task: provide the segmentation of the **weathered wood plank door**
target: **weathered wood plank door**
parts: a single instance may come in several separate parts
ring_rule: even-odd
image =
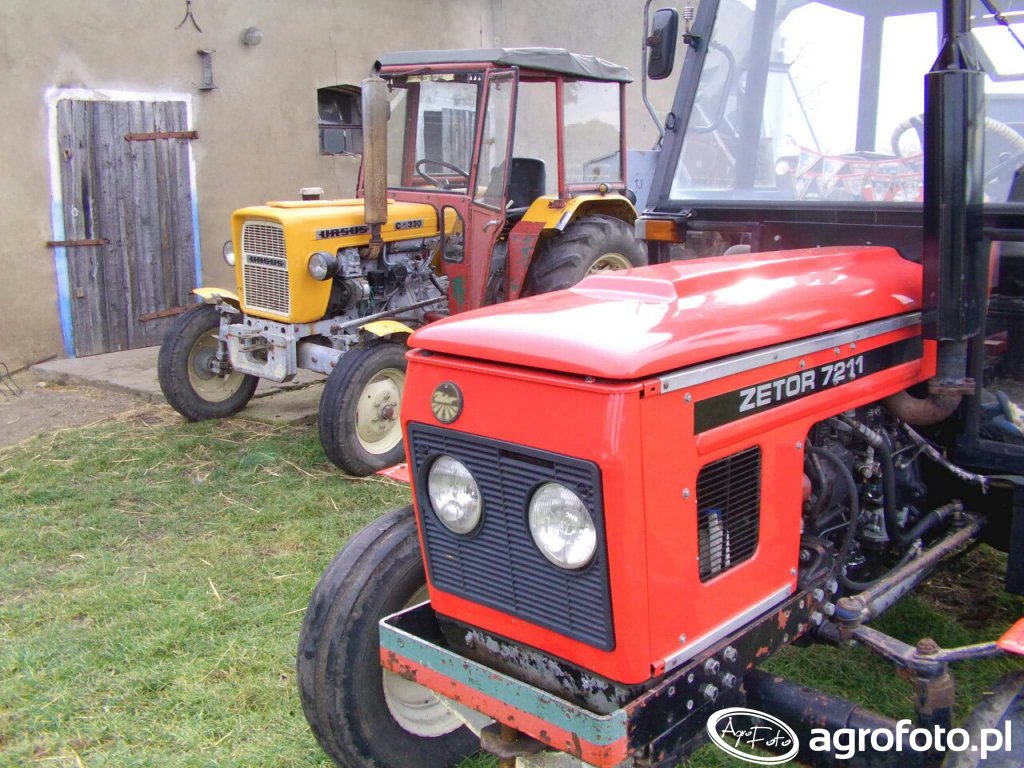
[[[66,247],[71,316],[76,357],[158,344],[172,318],[165,313],[191,303],[189,293],[196,285],[195,234],[188,138],[161,136],[173,132],[187,132],[187,109],[183,101],[96,101],[71,99],[58,102],[57,115],[65,237],[67,241],[106,241],[96,245],[70,245]]]

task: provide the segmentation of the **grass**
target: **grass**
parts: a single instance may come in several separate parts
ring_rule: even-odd
[[[163,411],[131,414],[115,422],[37,439],[0,453],[0,755],[0,766],[330,766],[305,725],[294,684],[294,653],[303,611],[321,570],[346,539],[375,516],[406,501],[407,489],[387,481],[345,479],[325,461],[313,429],[273,428],[239,420],[187,426]],[[997,590],[1000,557],[981,550],[957,566],[961,572],[934,582],[924,594],[908,598],[877,626],[913,643],[925,631],[947,646],[988,639],[1022,613],[1022,602]],[[771,663],[773,670],[853,699],[891,716],[910,716],[910,686],[867,651],[817,648],[788,650]],[[1004,658],[960,666],[957,676],[961,716],[994,679],[1020,663]],[[691,761],[694,766],[731,765],[710,747]],[[464,762],[463,768],[493,768],[495,761],[479,755]]]

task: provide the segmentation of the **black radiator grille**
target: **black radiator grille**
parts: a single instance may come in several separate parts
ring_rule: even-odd
[[[699,547],[700,580],[704,582],[751,558],[757,548],[760,516],[761,450],[756,446],[705,465],[697,476],[697,528]]]
[[[603,650],[614,648],[599,469],[591,462],[415,423],[409,429],[411,462],[422,519],[428,569],[434,585],[445,591],[529,621]],[[528,527],[527,508],[531,494],[541,483],[556,481],[573,490],[588,508],[597,529],[597,551],[592,562],[580,570],[568,571],[551,564],[536,548]],[[479,486],[483,502],[483,517],[479,528],[467,537],[454,534],[442,525],[433,512],[426,494],[426,475],[434,459],[442,453],[455,457],[469,468]]]

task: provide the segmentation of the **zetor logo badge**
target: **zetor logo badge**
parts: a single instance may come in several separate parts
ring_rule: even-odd
[[[706,727],[711,740],[723,751],[732,756],[751,763],[763,765],[775,765],[787,762],[795,757],[799,749],[799,741],[794,731],[780,719],[758,710],[739,707],[732,707],[717,711],[709,719]]]
[[[460,416],[463,405],[463,396],[458,386],[451,382],[443,382],[434,389],[431,399],[431,408],[434,415],[441,423],[448,424],[453,422]]]

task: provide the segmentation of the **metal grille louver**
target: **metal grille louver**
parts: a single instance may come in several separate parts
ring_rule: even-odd
[[[444,591],[496,609],[605,650],[614,648],[599,468],[592,462],[419,424],[409,426],[410,453],[422,523],[428,569],[432,583]],[[597,551],[591,564],[577,571],[564,570],[548,562],[535,546],[527,523],[527,508],[533,490],[546,481],[556,481],[572,489],[588,507],[598,533]],[[427,498],[425,476],[434,459],[442,453],[452,456],[467,466],[479,486],[484,505],[482,521],[477,530],[464,536],[452,533],[438,521]]]
[[[760,447],[753,447],[708,464],[702,468],[697,478],[697,525],[700,579],[704,582],[751,558],[757,548],[760,516],[761,452]]]
[[[243,287],[244,302],[249,307],[284,316],[290,314],[290,288],[283,229],[280,225],[266,222],[245,222],[242,229]]]

